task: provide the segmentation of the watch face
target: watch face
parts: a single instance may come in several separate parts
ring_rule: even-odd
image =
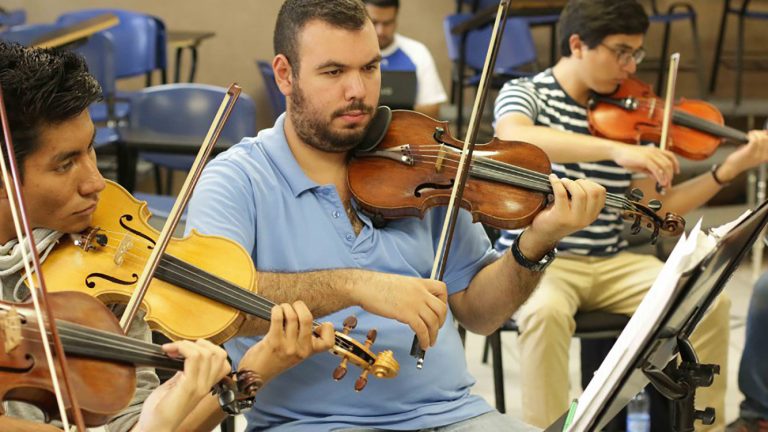
[[[532,261],[523,255],[519,248],[519,236],[513,243],[511,248],[513,256],[519,265],[529,270],[536,272],[541,272],[555,259],[556,249],[549,251],[540,261]]]

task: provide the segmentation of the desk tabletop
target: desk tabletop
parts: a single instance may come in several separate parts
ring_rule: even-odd
[[[119,18],[112,14],[103,14],[79,22],[72,25],[66,26],[43,35],[32,42],[32,46],[38,48],[48,48],[59,47],[88,37],[98,32],[115,26],[119,24]]]
[[[209,31],[179,31],[169,30],[167,33],[167,43],[169,47],[176,48],[192,47],[200,44],[203,40],[214,37],[216,33]]]
[[[161,133],[142,129],[120,128],[119,133],[121,140],[127,146],[140,151],[151,151],[190,154],[196,154],[203,142],[205,136],[182,136],[173,134]],[[218,152],[225,150],[235,144],[223,136],[219,138],[213,151]]]

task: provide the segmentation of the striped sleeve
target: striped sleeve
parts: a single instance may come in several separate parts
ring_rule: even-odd
[[[538,117],[539,111],[538,98],[532,84],[529,80],[514,80],[508,82],[504,85],[496,98],[494,112],[494,118],[497,123],[504,115],[511,113],[520,113],[528,117],[533,121]]]

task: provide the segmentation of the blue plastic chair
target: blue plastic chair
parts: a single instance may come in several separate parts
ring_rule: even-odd
[[[463,13],[447,16],[444,21],[444,28],[449,58],[454,62],[454,72],[452,76],[452,101],[455,101],[457,108],[457,127],[456,136],[461,136],[463,125],[463,94],[466,86],[477,86],[484,63],[493,28],[489,26],[469,31],[464,34],[454,34],[451,29],[470,18],[471,14]],[[524,76],[528,76],[537,71],[537,51],[527,21],[521,18],[512,18],[507,21],[494,71],[493,87],[498,88],[509,79]],[[466,69],[470,70],[472,74],[466,78]],[[522,68],[529,66],[528,71]]]
[[[110,115],[114,111],[116,90],[114,64],[114,50],[111,35],[107,33],[101,33],[90,36],[84,43],[74,45],[73,50],[85,58],[89,71],[101,85],[105,102],[93,103],[89,109],[92,119],[98,119],[100,115]],[[38,38],[59,28],[57,24],[33,24],[29,25],[17,26],[0,34],[0,39],[10,42],[14,42],[24,45],[30,45]],[[119,142],[119,137],[113,125],[107,124],[106,126],[98,125],[94,145],[96,149]]]
[[[225,88],[204,84],[182,83],[150,87],[135,93],[131,98],[132,108],[127,127],[179,137],[183,142],[191,138],[198,138],[202,142],[226,92]],[[244,137],[256,135],[256,108],[253,99],[245,94],[241,94],[224,129],[221,136],[229,142],[237,143]],[[158,194],[171,192],[171,179],[173,170],[188,170],[194,161],[194,157],[190,155],[150,152],[142,152],[138,157],[155,164],[156,189]],[[168,171],[165,191],[163,191],[159,167],[166,167]]]
[[[103,31],[112,34],[115,46],[116,58],[115,71],[118,79],[144,75],[166,68],[166,50],[165,27],[160,19],[146,14],[118,9],[89,9],[65,13],[58,17],[57,24],[62,25],[70,25],[102,14],[111,13],[118,17],[120,23],[116,26]]]
[[[0,11],[0,27],[11,27],[21,25],[26,22],[26,10],[21,9],[7,11],[5,10]]]
[[[115,60],[115,79],[129,78],[144,75],[146,79],[146,86],[152,85],[152,73],[158,69],[161,73],[161,79],[163,83],[167,82],[166,67],[166,59],[167,47],[165,26],[161,20],[152,16],[130,11],[115,9],[89,9],[62,14],[57,20],[58,25],[71,25],[101,14],[110,13],[118,17],[120,23],[116,26],[100,32],[111,35],[114,44]],[[107,121],[111,123],[119,123],[129,116],[131,107],[127,101],[130,97],[130,93],[122,92],[116,92],[112,111],[107,111],[104,106],[95,106],[91,113],[95,121]]]
[[[264,82],[265,87],[267,91],[269,99],[273,112],[273,118],[276,120],[286,109],[286,99],[278,87],[276,83],[271,63],[263,60],[257,60],[256,63]]]

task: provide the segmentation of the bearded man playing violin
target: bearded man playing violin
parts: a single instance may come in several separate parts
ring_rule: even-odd
[[[540,147],[549,155],[554,173],[575,179],[591,179],[605,186],[609,193],[625,194],[631,188],[640,188],[648,199],[662,198],[664,210],[682,215],[704,204],[737,175],[768,160],[768,135],[761,130],[748,133],[749,142],[736,150],[710,172],[673,187],[672,179],[679,170],[678,159],[670,152],[651,146],[627,144],[591,136],[587,124],[587,102],[592,93],[611,94],[623,80],[631,76],[644,56],[642,45],[649,22],[642,6],[633,0],[570,0],[565,7],[559,21],[560,47],[563,55],[555,66],[531,78],[510,81],[502,89],[495,103],[496,135],[503,140],[522,140]],[[585,229],[566,237],[557,246],[563,255],[548,270],[536,292],[519,311],[517,319],[520,328],[521,370],[524,420],[534,425],[545,426],[561,415],[568,403],[568,362],[569,342],[575,328],[574,315],[578,310],[601,310],[629,315],[633,313],[659,272],[662,263],[653,256],[632,254],[623,250],[627,243],[621,239],[622,221],[618,213],[605,209],[596,222]],[[714,385],[697,391],[697,408],[715,407],[718,419],[711,429],[722,431],[727,363],[729,299],[722,294],[694,333],[692,340],[702,362],[720,364],[721,372]],[[506,231],[496,246],[500,249],[507,248],[520,233]],[[655,191],[655,183],[662,185],[667,192],[661,197]]]
[[[65,51],[32,49],[0,42],[0,80],[5,98],[15,153],[22,176],[22,190],[38,248],[44,256],[64,233],[77,233],[89,227],[95,207],[106,184],[97,168],[93,144],[95,129],[88,112],[88,106],[101,97],[101,88],[88,72],[84,60],[76,54]],[[137,386],[132,402],[105,426],[110,431],[140,431],[211,430],[226,417],[215,397],[210,395],[212,387],[231,371],[225,351],[205,340],[169,343],[161,347],[170,356],[184,358],[184,370],[161,386],[152,368],[137,368]],[[265,340],[248,351],[240,362],[240,367],[256,372],[266,381],[313,353],[326,350],[333,345],[333,330],[327,323],[317,330],[317,337],[312,332],[312,316],[304,304],[298,302],[274,307],[271,324]],[[11,302],[26,301],[29,291],[23,283],[23,267],[6,188],[0,189],[0,300]],[[5,415],[37,422],[43,421],[43,413],[34,406],[12,401],[3,401]],[[131,337],[151,341],[149,328],[143,319],[135,319],[128,333]]]
[[[429,209],[423,217],[392,220],[385,227],[375,226],[371,218],[360,212],[347,184],[347,163],[368,129],[379,97],[381,56],[375,29],[360,0],[286,0],[278,15],[274,36],[275,54],[272,64],[278,86],[287,99],[287,111],[271,127],[229,149],[207,165],[190,203],[187,228],[234,239],[250,252],[259,274],[258,287],[263,295],[281,301],[303,300],[314,314],[337,324],[352,313],[361,323],[351,335],[364,335],[368,328],[377,328],[376,350],[392,349],[396,358],[407,359],[414,331],[427,355],[422,371],[413,364],[401,367],[398,378],[370,382],[364,394],[355,394],[333,384],[327,375],[338,364],[327,357],[315,356],[275,379],[274,384],[259,393],[259,404],[247,414],[248,430],[442,430],[536,430],[495,411],[482,398],[469,394],[474,381],[467,371],[462,345],[453,319],[475,333],[490,334],[515,311],[535,287],[554,244],[565,235],[591,223],[605,203],[604,188],[590,181],[550,179],[555,203],[537,215],[517,244],[521,257],[495,253],[480,224],[472,224],[470,214],[461,210],[443,282],[428,279],[446,208]],[[224,344],[235,364],[258,337],[239,337]]]

